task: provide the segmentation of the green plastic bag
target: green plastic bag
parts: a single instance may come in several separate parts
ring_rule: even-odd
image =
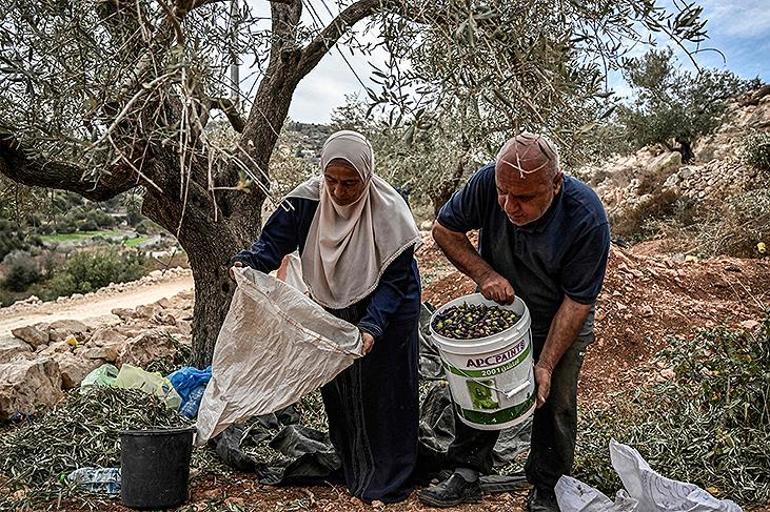
[[[163,400],[169,409],[178,409],[182,402],[181,398],[178,394],[169,380],[157,372],[149,372],[135,366],[128,364],[123,364],[114,383],[114,387],[128,389],[139,389],[144,391],[149,394],[154,394]]]
[[[115,381],[118,376],[119,372],[118,368],[111,364],[105,364],[90,372],[81,382],[80,387],[81,389],[93,385],[108,387],[112,387],[115,385]]]

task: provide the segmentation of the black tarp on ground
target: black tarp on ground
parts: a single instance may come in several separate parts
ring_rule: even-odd
[[[341,463],[334,451],[325,428],[322,402],[316,397],[276,413],[255,418],[243,425],[233,425],[211,442],[220,458],[227,464],[240,471],[255,472],[263,484],[294,484],[335,479]],[[449,389],[438,354],[428,335],[428,325],[433,309],[429,304],[424,304],[420,321],[420,388],[421,408],[418,469],[416,479],[424,482],[441,475],[440,471],[449,469],[444,462],[447,450],[454,437],[454,417]],[[525,481],[516,462],[517,457],[528,449],[530,422],[518,428],[504,430],[495,448],[493,466],[503,474],[482,477],[482,487],[488,492],[506,492],[518,487]]]

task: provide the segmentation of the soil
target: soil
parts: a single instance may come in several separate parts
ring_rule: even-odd
[[[80,298],[68,299],[64,303],[46,302],[34,305],[13,306],[0,309],[0,340],[11,335],[11,329],[41,322],[50,323],[57,320],[72,319],[82,321],[88,324],[115,323],[119,321],[118,317],[111,314],[111,310],[117,308],[130,308],[155,302],[163,298],[169,298],[180,292],[193,289],[192,275],[171,277],[150,283],[144,282],[129,283],[124,289],[102,289],[99,293],[86,295]]]
[[[655,376],[638,369],[648,368],[652,358],[672,337],[689,335],[699,329],[718,325],[749,328],[762,319],[770,304],[770,260],[721,258],[702,261],[658,253],[649,246],[627,249],[612,247],[604,288],[596,307],[596,342],[589,348],[581,379],[579,395],[582,403],[602,403],[612,391],[632,388]],[[258,484],[254,475],[237,473],[224,477],[202,472],[192,478],[191,500],[181,511],[289,511],[312,510],[332,512],[374,510],[410,511],[433,510],[419,504],[414,494],[407,502],[388,506],[368,505],[350,496],[344,488],[331,486],[287,487],[269,487]],[[475,290],[475,284],[454,269],[428,236],[426,242],[417,254],[424,282],[423,299],[437,306]],[[92,316],[100,310],[109,311],[102,301],[119,300],[123,308],[128,297],[149,302],[159,299],[158,293],[174,294],[177,287],[190,286],[188,280],[140,291],[135,295],[129,290],[116,297],[97,298],[73,306],[72,313]],[[484,503],[447,509],[470,512],[493,511],[523,512],[526,490],[518,492],[485,497]],[[89,509],[117,512],[129,510],[112,501]],[[88,510],[73,503],[63,503],[60,510]],[[59,314],[55,305],[41,307],[48,312]],[[0,315],[0,326],[5,326],[11,320]],[[760,512],[770,512],[770,507],[754,509]]]
[[[581,401],[605,402],[609,393],[638,386],[642,377],[635,369],[646,365],[671,337],[689,335],[700,329],[720,326],[749,328],[762,319],[770,307],[770,260],[727,258],[700,260],[655,253],[648,246],[626,249],[612,246],[603,289],[596,306],[596,341],[588,350],[581,376],[579,394]],[[425,286],[422,299],[438,306],[458,297],[475,291],[476,285],[468,278],[452,269],[442,275],[435,275],[433,283]],[[445,269],[449,262],[430,240],[418,252],[421,270],[428,268]]]

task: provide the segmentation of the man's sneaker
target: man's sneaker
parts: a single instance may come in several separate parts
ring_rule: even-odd
[[[441,508],[450,507],[465,503],[477,503],[481,501],[482,497],[480,485],[478,479],[472,482],[466,481],[461,475],[454,473],[446,480],[419,492],[418,499],[423,503],[430,506]]]
[[[560,512],[560,510],[554,493],[553,492],[538,490],[537,488],[533,488],[530,492],[527,501],[527,512]]]

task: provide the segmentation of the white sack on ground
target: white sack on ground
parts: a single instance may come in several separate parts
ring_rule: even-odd
[[[619,491],[614,502],[600,491],[568,476],[562,476],[557,483],[555,490],[561,512],[637,512],[637,501],[629,497],[625,491]]]
[[[612,440],[610,444],[610,456],[613,467],[624,485],[626,491],[619,491],[615,503],[597,490],[575,479],[565,476],[561,477],[555,489],[558,505],[563,512],[742,512],[742,508],[730,500],[720,500],[693,484],[671,480],[656,473],[635,449]]]
[[[271,413],[296,402],[302,397],[327,383],[361,356],[362,344],[360,333],[357,327],[333,316],[295,288],[272,277],[250,268],[240,268],[235,271],[237,286],[230,308],[218,337],[212,361],[212,378],[205,391],[198,415],[196,444],[200,446],[232,424],[249,417]]]

